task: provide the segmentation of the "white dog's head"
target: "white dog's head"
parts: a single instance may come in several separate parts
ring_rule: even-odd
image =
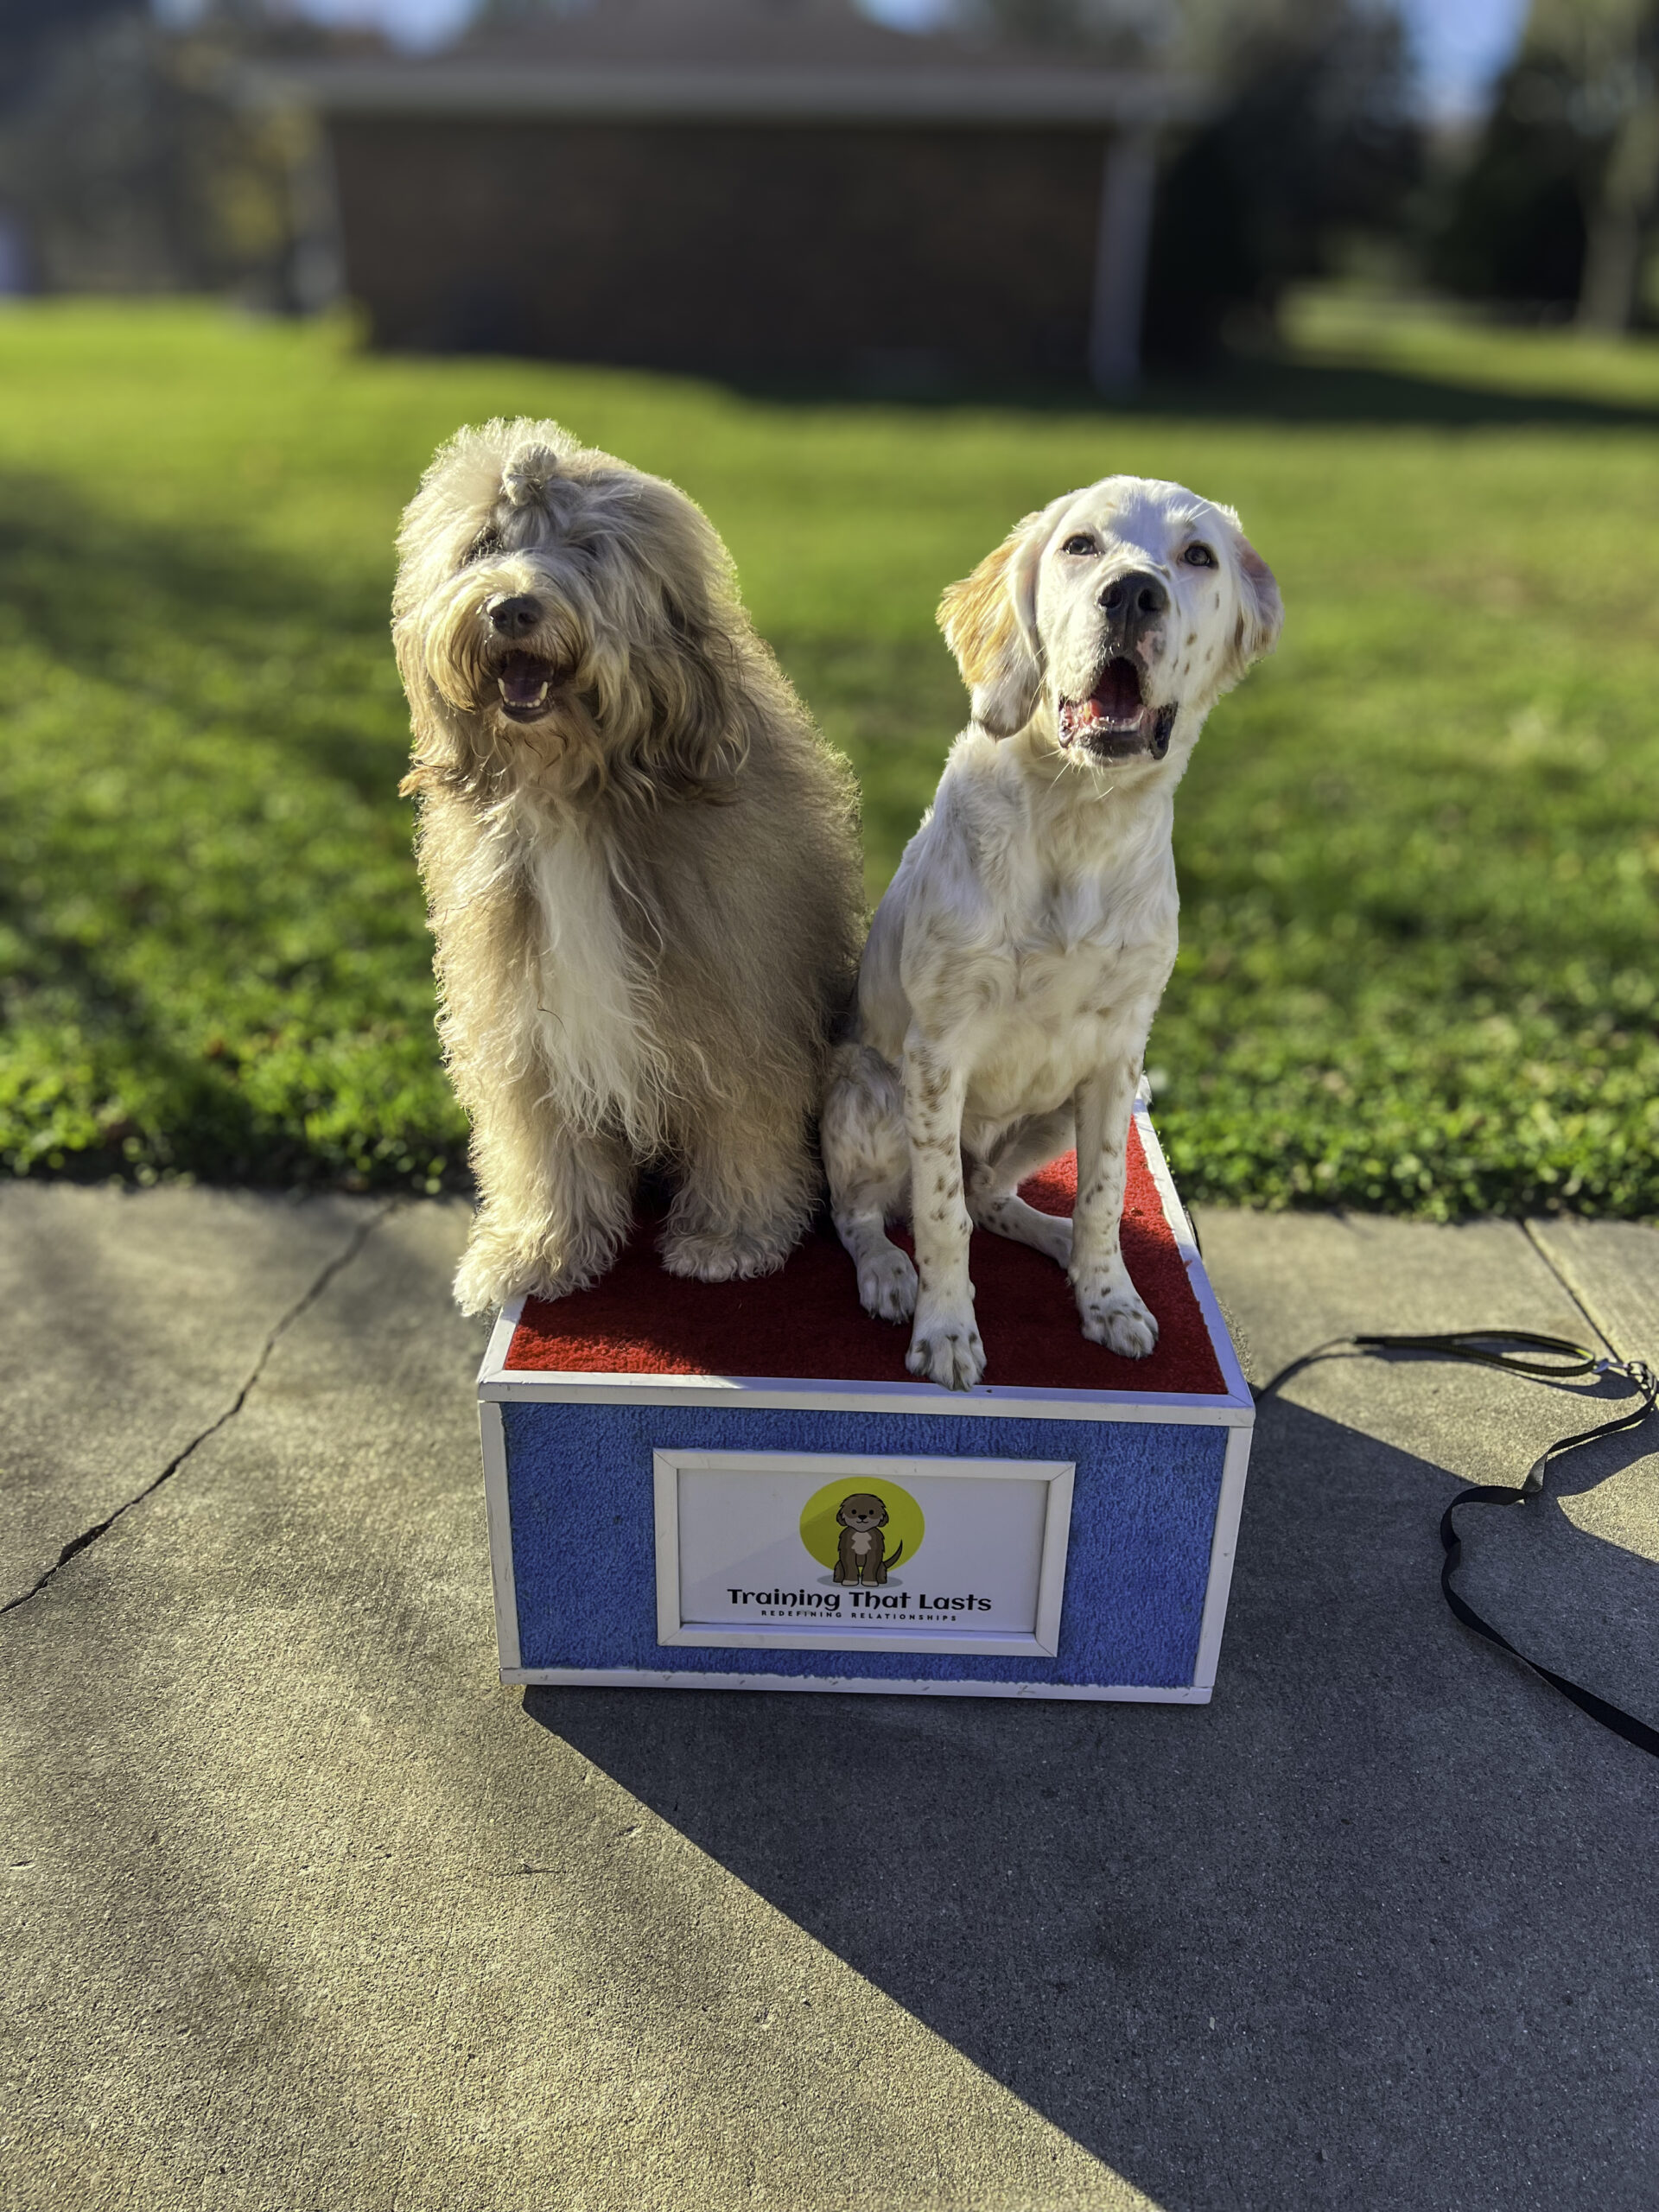
[[[1236,514],[1172,483],[1119,475],[1064,496],[1024,520],[969,577],[944,592],[938,619],[971,693],[974,721],[994,737],[1013,736],[1043,710],[1052,716],[1055,740],[1070,756],[1120,770],[1185,759],[1213,702],[1275,644],[1282,622],[1282,606],[1273,575],[1244,537]]]
[[[555,423],[522,419],[462,430],[439,451],[403,519],[393,610],[393,638],[416,730],[415,768],[404,788],[444,784],[467,789],[505,777],[575,795],[607,786],[643,797],[667,789],[715,791],[741,763],[744,717],[730,690],[748,633],[726,549],[699,510],[672,486],[578,442]]]

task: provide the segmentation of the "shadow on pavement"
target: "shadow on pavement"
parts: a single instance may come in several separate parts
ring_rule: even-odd
[[[1172,2211],[1300,2206],[1645,2208],[1656,2123],[1652,1827],[1659,1770],[1455,1625],[1440,1600],[1437,1519],[1457,1483],[1446,1471],[1289,1403],[1263,1409],[1217,1700],[1208,1709],[860,1697],[531,1689],[525,1709],[958,2050]],[[1659,1662],[1637,1624],[1654,1618],[1659,1567],[1573,1527],[1552,1497],[1533,1514],[1467,1515],[1465,1587],[1519,1640],[1549,1637],[1553,1663],[1659,1718]],[[1570,1488],[1605,1479],[1653,1440],[1642,1434],[1591,1448],[1565,1471]]]

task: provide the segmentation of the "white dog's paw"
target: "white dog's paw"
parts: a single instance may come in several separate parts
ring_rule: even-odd
[[[778,1271],[783,1266],[795,1241],[795,1235],[777,1231],[716,1231],[670,1229],[662,1238],[659,1249],[664,1268],[675,1275],[712,1282],[753,1277]]]
[[[986,1364],[983,1346],[970,1309],[960,1315],[940,1310],[929,1314],[918,1313],[906,1358],[906,1368],[912,1374],[952,1390],[968,1390],[982,1379]]]
[[[874,1318],[897,1323],[910,1319],[915,1312],[918,1293],[918,1274],[910,1258],[900,1248],[888,1243],[884,1251],[861,1262],[858,1268],[859,1296],[864,1309]]]
[[[1142,1358],[1151,1354],[1158,1342],[1159,1328],[1156,1319],[1133,1288],[1092,1289],[1078,1287],[1077,1303],[1084,1337],[1127,1358]]]

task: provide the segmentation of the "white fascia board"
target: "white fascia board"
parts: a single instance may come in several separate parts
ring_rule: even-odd
[[[1016,1699],[1029,1701],[1058,1700],[1204,1705],[1211,1700],[1211,1686],[1075,1685],[1034,1681],[1013,1682],[953,1679],[718,1673],[696,1669],[575,1669],[521,1667],[500,1669],[502,1684],[582,1688],[619,1687],[702,1690],[715,1689]]]

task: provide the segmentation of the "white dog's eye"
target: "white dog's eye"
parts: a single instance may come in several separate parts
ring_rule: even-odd
[[[1214,569],[1218,565],[1212,550],[1206,544],[1200,542],[1191,544],[1181,556],[1185,563],[1196,567]]]
[[[499,550],[499,536],[493,527],[486,530],[474,541],[463,557],[462,566],[466,566]]]
[[[1085,534],[1078,534],[1069,537],[1064,543],[1061,550],[1064,554],[1070,556],[1093,556],[1099,550],[1096,539]]]

